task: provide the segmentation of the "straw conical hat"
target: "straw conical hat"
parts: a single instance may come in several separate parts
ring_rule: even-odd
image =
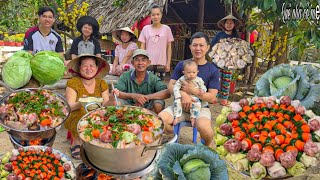
[[[108,74],[110,67],[106,60],[105,60],[102,58],[98,57],[94,55],[87,54],[83,54],[71,60],[67,66],[68,72],[69,75],[73,77],[78,76],[79,76],[79,61],[81,57],[91,57],[95,58],[98,62],[97,63],[98,69],[100,69],[99,73],[94,77],[101,78],[103,78]]]
[[[227,15],[227,16],[220,20],[219,20],[217,24],[220,29],[225,29],[224,26],[225,20],[229,19],[236,20],[234,21],[235,23],[235,28],[237,29],[242,26],[242,24],[237,18],[232,15]]]
[[[121,35],[121,31],[125,31],[129,33],[130,34],[132,38],[131,41],[136,42],[137,40],[137,38],[133,31],[128,27],[126,27],[117,29],[116,30],[112,32],[113,39],[114,38],[120,42],[122,42],[120,37]]]

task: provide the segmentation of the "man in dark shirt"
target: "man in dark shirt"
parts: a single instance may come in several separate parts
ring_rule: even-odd
[[[26,32],[26,34],[24,42],[24,50],[28,51],[32,54],[36,54],[37,52],[45,50],[49,50],[54,51],[60,54],[63,59],[64,59],[64,52],[62,42],[60,35],[51,28],[52,27],[55,20],[54,17],[54,11],[49,7],[41,7],[38,12],[39,20],[39,25],[31,28]]]
[[[198,64],[198,71],[199,69],[198,77],[202,78],[204,82],[207,89],[208,89],[206,93],[202,93],[191,83],[186,82],[182,85],[181,92],[181,97],[182,107],[185,112],[182,115],[182,119],[187,118],[191,115],[186,113],[189,112],[192,104],[193,98],[188,94],[192,94],[200,98],[200,100],[208,102],[214,102],[219,88],[220,88],[219,76],[220,76],[219,70],[213,63],[209,62],[205,59],[205,56],[210,47],[209,43],[209,39],[207,35],[201,32],[196,32],[191,38],[191,43],[189,47],[193,56],[192,59],[194,61]],[[199,116],[196,120],[196,126],[200,134],[201,138],[205,141],[205,145],[209,146],[213,139],[213,129],[211,125],[211,113],[209,107],[202,107]],[[173,128],[173,106],[169,106],[169,107],[162,111],[159,115],[164,122],[165,126],[165,130],[168,132],[172,132]],[[183,74],[183,61],[180,61],[175,68],[168,85],[168,89],[171,94],[173,94],[173,87],[175,83]]]

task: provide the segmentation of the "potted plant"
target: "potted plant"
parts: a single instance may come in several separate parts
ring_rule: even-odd
[[[4,36],[2,31],[0,29],[0,46],[4,46],[4,41],[3,40]]]
[[[19,35],[16,35],[15,40],[16,47],[17,46],[19,47],[23,45],[23,41],[24,37]]]
[[[15,46],[15,37],[16,36],[12,35],[8,37],[9,41],[8,45],[11,46]]]

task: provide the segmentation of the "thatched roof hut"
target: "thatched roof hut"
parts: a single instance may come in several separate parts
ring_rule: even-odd
[[[122,7],[117,7],[113,6],[114,0],[107,0],[109,1],[101,0],[93,0],[89,2],[89,15],[94,17],[98,20],[102,15],[102,20],[100,29],[100,33],[104,34],[105,33],[109,33],[116,29],[120,27],[132,26],[135,21],[139,20],[148,15],[150,6],[155,3],[163,7],[167,0],[127,0],[127,3]]]

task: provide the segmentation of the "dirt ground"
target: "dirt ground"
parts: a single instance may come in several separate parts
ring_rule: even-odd
[[[55,141],[53,145],[53,149],[54,148],[65,154],[69,157],[71,157],[70,149],[70,145],[66,138],[67,131],[63,126],[57,133]],[[313,168],[309,168],[307,172],[302,176],[298,177],[293,177],[287,179],[294,180],[307,180],[305,179],[312,180],[319,180],[320,178],[320,167],[318,166]],[[0,154],[9,151],[13,149],[13,147],[6,132],[1,132],[0,135]],[[184,144],[192,144],[192,128],[190,127],[185,127],[180,131],[179,142],[179,143]],[[229,179],[232,180],[242,180],[247,179],[249,178],[239,173],[228,167],[229,175]],[[210,105],[210,107],[212,114],[212,126],[214,126],[214,122],[215,118],[219,115],[222,107],[220,104],[213,104],[215,105]],[[166,100],[166,106],[171,105],[173,101],[172,97]],[[83,161],[79,160],[72,159],[72,160],[75,165],[76,166],[82,162]],[[236,96],[231,96],[231,100],[232,99],[238,100],[240,98]],[[60,89],[59,92],[64,95],[64,90]],[[198,143],[200,138],[200,137],[198,132]]]

